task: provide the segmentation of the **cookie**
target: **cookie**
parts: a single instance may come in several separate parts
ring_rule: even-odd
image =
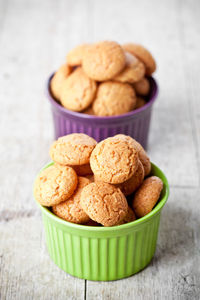
[[[127,196],[131,194],[137,190],[137,189],[142,183],[144,179],[144,169],[142,164],[139,159],[138,169],[137,167],[137,169],[131,178],[124,182],[120,184],[116,185],[122,191],[125,196]]]
[[[63,64],[54,75],[52,79],[51,80],[50,84],[51,92],[54,98],[58,100],[60,100],[61,90],[64,81],[68,76],[71,72],[71,68],[66,64]]]
[[[151,163],[149,158],[146,152],[142,146],[141,144],[140,144],[134,139],[132,137],[121,134],[117,134],[119,135],[115,135],[114,138],[116,138],[127,141],[133,147],[137,150],[139,159],[141,162],[144,168],[144,175],[145,177],[150,174],[151,168]]]
[[[157,202],[160,196],[160,194],[163,188],[163,183],[161,179],[155,176],[153,176],[144,180],[144,181],[140,187],[136,192],[135,194],[132,202],[132,206],[137,216],[138,217],[142,217],[151,212],[153,208]]]
[[[40,172],[34,184],[34,195],[36,199],[40,204],[48,207],[59,203],[68,199],[73,193],[76,188],[78,179],[76,174],[74,170],[67,166],[60,166],[58,169],[55,164],[45,169]]]
[[[82,64],[82,60],[84,52],[87,51],[87,50],[90,45],[88,44],[81,44],[83,45],[79,45],[71,50],[72,51],[68,52],[67,57],[67,63],[71,66],[78,66]]]
[[[123,220],[119,223],[117,224],[120,225],[124,224],[135,221],[136,219],[136,218],[135,214],[133,210],[129,205],[128,207],[128,211],[126,215]]]
[[[82,68],[77,68],[74,72],[69,75],[64,81],[61,89],[60,98],[61,103],[64,107],[73,111],[75,111],[79,112],[85,109],[90,106],[90,105],[94,99],[96,91],[97,86],[95,81],[91,79],[83,72]]]
[[[113,226],[117,224],[122,220],[123,220],[126,215],[128,210],[128,206],[127,201],[121,190],[107,183],[100,182],[96,182],[88,185],[84,188],[81,194],[81,201],[80,203],[83,209],[89,216],[93,220],[105,226]]]
[[[108,183],[116,184],[121,183],[127,180],[132,177],[136,170],[137,170],[139,161],[138,157],[138,153],[135,149],[130,143],[125,140],[117,139],[113,137],[104,140],[97,144],[92,153],[90,159],[90,165],[92,170],[94,174],[98,179]]]
[[[150,84],[148,79],[147,78],[143,78],[137,82],[134,83],[133,86],[135,90],[136,94],[143,96],[147,96],[149,94],[150,90]]]
[[[124,52],[122,48],[118,43],[110,41],[104,41],[91,45],[88,49],[88,51],[84,53],[82,64],[84,70],[87,75],[91,78],[97,81],[109,80],[115,76],[122,71],[125,66],[126,61]]]
[[[123,46],[124,50],[132,54],[133,55],[135,55],[138,59],[144,63],[146,70],[146,75],[151,75],[154,71],[155,73],[156,67],[156,63],[151,53],[145,48],[141,45],[132,43],[128,43],[124,45]]]
[[[78,177],[78,183],[77,188],[74,193],[68,200],[61,203],[52,207],[52,211],[59,217],[69,222],[80,224],[82,224],[87,223],[90,219],[87,214],[83,211],[80,205],[81,194],[84,187],[90,184],[90,180],[86,178],[82,177]]]
[[[93,174],[89,163],[88,164],[80,165],[78,165],[72,166],[78,176],[92,175]]]
[[[136,97],[135,93],[133,89],[129,84],[125,83],[115,82],[109,81],[100,84],[97,91],[97,95],[92,105],[95,115],[102,116],[113,116],[123,114],[128,112],[134,109],[136,104]]]
[[[79,133],[74,133],[59,138],[54,142],[50,148],[50,156],[53,161],[59,164],[64,165],[70,165],[72,166],[88,164],[89,162],[90,156],[93,150],[97,143],[94,139],[85,134]]]
[[[145,99],[141,97],[137,97],[137,99],[135,109],[137,109],[143,107],[146,103]]]
[[[134,56],[127,52],[125,53],[126,57],[126,65],[122,72],[120,73],[112,79],[114,80],[125,83],[132,83],[136,82],[140,80],[144,77],[145,71],[145,67],[143,63]]]

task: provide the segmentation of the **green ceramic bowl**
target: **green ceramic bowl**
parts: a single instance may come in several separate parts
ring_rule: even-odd
[[[70,223],[59,218],[52,213],[48,208],[44,207],[39,204],[42,213],[46,239],[47,248],[50,256],[56,265],[66,272],[74,276],[85,279],[99,281],[105,281],[121,279],[132,275],[138,272],[147,266],[150,262],[155,252],[161,211],[167,200],[169,193],[169,186],[166,178],[162,171],[152,163],[152,175],[156,175],[162,179],[164,186],[159,202],[149,214],[133,222],[117,226],[109,227],[95,227]],[[45,168],[53,164],[49,163]]]

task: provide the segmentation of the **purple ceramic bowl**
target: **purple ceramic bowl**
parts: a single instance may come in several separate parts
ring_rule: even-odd
[[[148,141],[148,136],[151,118],[152,106],[157,96],[158,92],[158,87],[156,81],[151,77],[149,77],[150,83],[150,95],[146,98],[147,103],[142,107],[125,114],[117,116],[105,117],[101,117],[90,115],[84,113],[80,113],[68,110],[59,104],[53,97],[50,90],[50,82],[54,74],[52,74],[48,80],[47,87],[47,96],[51,104],[52,111],[53,115],[55,134],[56,139],[61,136],[73,133],[83,133],[87,134],[92,137],[98,141],[100,141],[110,136],[118,134],[123,134],[131,136],[135,139],[146,149]]]

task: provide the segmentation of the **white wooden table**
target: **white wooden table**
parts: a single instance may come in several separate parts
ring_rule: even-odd
[[[199,20],[200,2],[196,0],[185,1],[171,0],[165,1],[153,0],[149,1],[113,0],[64,0],[60,1],[46,0],[0,0],[0,124],[1,128],[0,167],[0,299],[125,299],[200,299],[200,293],[200,128],[200,24]],[[112,39],[120,42],[135,41],[147,45],[157,59],[158,70],[155,76],[159,83],[160,91],[158,100],[154,108],[149,145],[149,154],[152,160],[162,168],[168,177],[171,187],[170,199],[163,211],[156,255],[148,268],[138,274],[127,279],[113,282],[90,282],[71,277],[56,267],[49,257],[45,245],[41,216],[32,196],[32,184],[37,171],[49,160],[48,149],[53,139],[53,129],[50,108],[45,96],[45,86],[47,78],[65,59],[66,52],[78,43],[98,41],[103,39]]]

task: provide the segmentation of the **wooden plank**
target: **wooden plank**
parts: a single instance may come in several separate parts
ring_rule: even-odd
[[[1,242],[0,253],[0,297],[2,300],[7,299],[14,299],[18,300],[25,299],[41,299],[45,300],[54,299],[71,299],[75,300],[84,299],[84,293],[85,281],[80,279],[74,278],[58,268],[51,260],[45,247],[44,234],[42,230],[42,225],[41,216],[34,217],[18,216],[19,217],[5,221],[0,220],[0,238]]]
[[[200,239],[200,225],[198,213],[200,208],[199,199],[199,189],[173,188],[168,202],[163,210],[162,214],[157,248],[155,256],[152,262],[147,268],[136,275],[126,279],[110,282],[87,282],[87,300],[95,299],[99,300],[110,299],[120,300],[133,299],[199,299],[200,287],[200,271],[199,267],[200,259],[199,255]]]

